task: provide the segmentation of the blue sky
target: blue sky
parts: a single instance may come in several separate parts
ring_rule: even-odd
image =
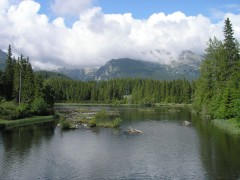
[[[92,6],[97,6],[101,7],[104,13],[111,14],[115,14],[132,13],[134,18],[141,19],[145,19],[154,13],[164,12],[165,14],[169,14],[173,13],[177,11],[181,11],[188,16],[194,16],[199,14],[203,14],[205,16],[212,17],[214,12],[218,11],[224,13],[228,12],[235,13],[240,13],[240,4],[239,0],[203,0],[199,1],[189,0],[163,0],[165,1],[157,0],[94,0],[92,2]],[[47,0],[35,0],[41,4],[41,12],[51,15],[51,1]]]
[[[188,16],[195,16],[201,14],[205,16],[210,18],[213,23],[215,23],[223,17],[225,13],[240,13],[240,4],[239,0],[203,0],[199,1],[189,0],[163,0],[165,1],[157,0],[88,0],[92,2],[91,3],[90,7],[95,7],[93,6],[101,7],[103,13],[108,14],[118,14],[131,13],[134,18],[139,19],[145,19],[149,18],[152,14],[162,12],[166,14],[171,14],[178,11],[184,12],[183,13]],[[47,14],[50,20],[55,18],[59,15],[53,13],[51,6],[54,0],[34,0],[42,5],[41,6],[40,13]],[[65,20],[65,24],[70,27],[78,18],[78,16],[64,16]],[[78,3],[75,4],[78,6]]]
[[[209,38],[215,36],[219,39],[223,38],[222,31],[224,24],[224,18],[229,17],[232,22],[236,37],[240,41],[240,4],[239,0],[203,0],[199,1],[187,0],[166,0],[162,1],[158,0],[0,0],[0,49],[6,49],[9,43],[12,45],[14,51],[18,54],[22,53],[30,57],[31,63],[35,66],[46,68],[55,68],[60,66],[73,67],[99,67],[111,59],[122,58],[126,57],[136,59],[161,63],[168,63],[178,58],[179,54],[184,50],[190,50],[199,54],[203,54]]]

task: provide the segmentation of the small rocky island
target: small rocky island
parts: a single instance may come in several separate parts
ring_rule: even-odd
[[[91,128],[96,127],[117,128],[119,127],[122,120],[119,117],[119,112],[115,111],[107,111],[105,110],[95,111],[83,109],[76,109],[72,110],[68,110],[60,111],[60,120],[58,125],[63,129],[75,129],[83,127],[87,127]]]

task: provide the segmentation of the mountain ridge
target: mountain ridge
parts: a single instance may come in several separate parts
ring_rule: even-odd
[[[105,63],[106,64],[97,69],[96,68],[92,69],[91,73],[86,73],[84,69],[72,69],[62,68],[57,71],[69,76],[75,79],[86,81],[87,80],[94,80],[98,81],[103,80],[109,80],[115,78],[148,78],[158,80],[171,80],[175,79],[184,78],[189,80],[193,80],[198,78],[200,74],[199,70],[201,65],[204,58],[202,55],[199,55],[191,51],[187,50],[181,52],[177,60],[173,60],[171,53],[154,50],[154,56],[158,53],[159,58],[162,53],[170,57],[171,61],[169,64],[161,64],[159,63],[146,61],[127,58],[112,59]],[[143,52],[146,54],[152,54],[153,52],[151,51],[149,52]],[[76,74],[73,73],[76,72]]]

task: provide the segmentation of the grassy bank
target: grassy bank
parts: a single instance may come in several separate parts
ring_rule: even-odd
[[[54,116],[52,115],[50,116],[36,116],[29,118],[14,120],[0,120],[0,128],[10,128],[15,127],[28,125],[35,124],[39,123],[50,122],[54,120]]]
[[[240,122],[236,119],[223,120],[215,119],[217,120],[212,120],[212,124],[222,130],[231,135],[237,136],[240,137]]]
[[[188,107],[192,108],[192,104],[188,104],[184,103],[180,104],[176,103],[161,103],[145,104],[123,104],[119,103],[121,104],[107,103],[87,103],[81,102],[83,103],[55,103],[55,105],[53,106],[57,107],[74,106],[117,106],[115,105],[120,106],[136,106],[145,107],[143,106],[150,107],[160,107],[164,106],[175,107]]]

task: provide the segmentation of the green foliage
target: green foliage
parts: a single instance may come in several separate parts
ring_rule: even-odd
[[[18,118],[16,119],[23,118],[31,116],[31,114],[29,110],[29,105],[24,103],[21,104],[17,106],[17,110]]]
[[[197,111],[203,114],[207,114],[213,118],[222,119],[239,118],[239,110],[240,88],[240,65],[239,44],[233,36],[233,32],[231,23],[228,17],[225,22],[224,33],[225,38],[223,42],[218,40],[215,38],[209,40],[208,47],[206,50],[206,58],[204,62],[201,67],[201,75],[199,79],[196,83],[195,99],[194,106]]]
[[[97,123],[96,118],[94,117],[88,121],[90,122],[88,123],[89,127],[96,127]]]
[[[5,101],[7,102],[1,102],[0,105],[0,115],[2,119],[11,120],[22,118],[26,117],[30,115],[29,112],[28,105],[26,104],[22,104],[19,106],[14,103],[15,102],[9,101]]]
[[[119,127],[121,122],[123,121],[119,118],[116,118],[113,122],[113,127]]]
[[[0,120],[0,127],[2,126],[6,128],[11,128],[21,126],[35,124],[46,122],[50,122],[56,120],[52,117],[54,116],[33,116],[35,117],[21,119],[15,120]]]
[[[2,71],[0,69],[0,91],[1,89],[0,94],[0,100],[4,99],[5,94],[4,89],[4,75]]]
[[[16,119],[30,116],[36,114],[36,115],[53,113],[53,111],[54,97],[54,93],[52,88],[48,85],[44,85],[43,78],[34,74],[29,58],[25,58],[22,54],[18,59],[12,58],[12,52],[11,45],[9,45],[8,51],[6,59],[6,64],[5,71],[2,73],[0,70],[0,100],[6,100],[11,102],[6,102],[1,104],[1,110],[0,114],[6,119]],[[29,109],[31,105],[31,110]],[[17,104],[13,103],[16,102]]]
[[[67,121],[65,117],[61,116],[60,119],[60,125],[62,129],[71,129],[72,128],[71,124],[68,120]]]
[[[234,100],[234,105],[232,110],[233,112],[233,116],[236,117],[240,124],[240,98]]]
[[[96,126],[102,127],[106,127],[115,128],[119,127],[121,122],[123,121],[119,118],[118,117],[114,119],[114,114],[113,116],[110,112],[109,114],[106,110],[102,110],[98,112],[97,112],[95,116],[91,120],[90,124],[94,124],[95,122]]]
[[[32,103],[31,106],[31,111],[35,114],[42,115],[40,114],[44,114],[48,113],[46,111],[48,106],[44,99],[41,97],[37,98],[35,98]]]
[[[54,93],[54,97],[57,102],[98,102],[111,103],[116,104],[130,102],[128,103],[142,104],[163,103],[167,102],[172,103],[191,103],[193,98],[194,90],[195,87],[194,82],[190,82],[184,79],[180,80],[166,81],[162,81],[146,79],[115,79],[107,81],[93,82],[95,81],[86,82],[70,80],[63,79],[59,78],[50,79],[45,82],[45,84],[51,87]]]
[[[96,121],[104,121],[109,120],[109,116],[107,112],[105,111],[107,110],[102,110],[98,112],[97,112],[95,116]]]
[[[0,113],[1,119],[7,119],[5,120],[16,119],[17,117],[17,105],[10,101],[6,101],[8,102],[1,102],[0,107]]]
[[[237,119],[233,118],[233,119],[226,120],[220,119],[213,120],[212,123],[217,127],[223,130],[227,133],[232,135],[239,136],[240,134],[240,123]]]
[[[5,96],[7,100],[12,100],[13,96],[13,84],[14,78],[13,80],[14,70],[14,61],[12,57],[12,54],[11,45],[9,45],[7,56],[5,69],[4,76],[4,87],[3,91]]]

